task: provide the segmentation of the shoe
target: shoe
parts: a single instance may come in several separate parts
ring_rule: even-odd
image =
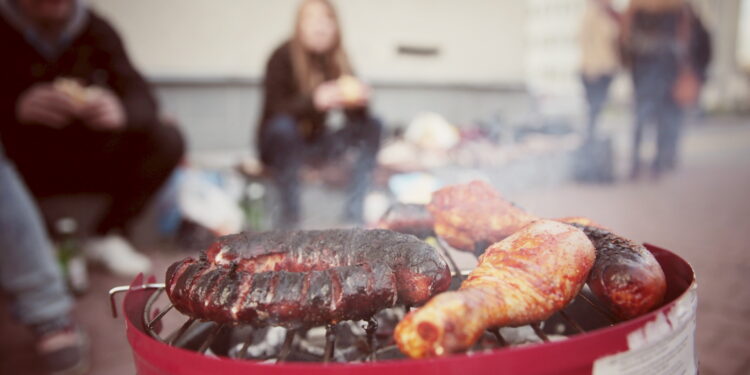
[[[54,375],[82,375],[88,372],[89,368],[89,348],[88,339],[84,332],[74,325],[59,328],[37,335],[36,349],[39,359],[44,365],[49,374]]]
[[[83,247],[84,255],[91,261],[99,263],[103,265],[116,275],[122,276],[133,277],[140,273],[146,273],[150,271],[152,264],[148,257],[136,251],[129,242],[119,235],[108,235],[108,236],[92,238],[87,240]]]

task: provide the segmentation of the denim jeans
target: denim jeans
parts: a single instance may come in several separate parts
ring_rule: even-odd
[[[596,77],[589,77],[583,76],[582,79],[585,91],[588,109],[587,139],[594,139],[599,116],[605,105],[607,100],[610,85],[614,77],[612,74],[607,74]]]
[[[375,166],[375,159],[380,143],[382,125],[377,119],[367,118],[357,121],[349,121],[341,130],[326,133],[314,140],[304,139],[294,118],[285,115],[281,115],[271,119],[260,135],[259,144],[262,161],[271,168],[273,178],[281,197],[281,227],[295,227],[300,219],[300,192],[299,171],[303,164],[313,161],[323,161],[330,162],[342,157],[348,149],[356,151],[357,155],[348,190],[345,205],[344,220],[351,222],[361,222],[363,214],[363,202],[369,186],[372,172]]]
[[[21,323],[32,326],[45,324],[69,316],[73,303],[66,289],[64,281],[54,255],[53,248],[40,215],[21,179],[13,166],[4,155],[0,144],[0,289],[10,297],[12,313]]]
[[[652,171],[657,174],[674,169],[677,163],[679,142],[683,119],[683,110],[676,102],[671,91],[677,77],[677,64],[667,58],[649,60],[641,62],[637,61],[633,74],[635,94],[636,117],[633,141],[632,166],[632,174],[636,176],[641,168],[641,146],[644,136],[644,131],[649,123],[656,125],[656,145],[657,152],[652,164]]]

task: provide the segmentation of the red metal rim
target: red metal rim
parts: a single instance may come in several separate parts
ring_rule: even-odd
[[[490,352],[470,355],[461,354],[438,359],[388,361],[360,364],[311,364],[289,363],[271,365],[250,361],[213,358],[194,352],[172,347],[151,338],[143,329],[143,310],[147,300],[154,290],[134,290],[127,292],[122,304],[126,322],[127,337],[132,348],[138,375],[246,374],[261,372],[269,374],[340,374],[355,371],[362,374],[388,373],[407,374],[469,374],[473,372],[503,374],[589,374],[592,370],[593,362],[601,357],[628,350],[626,338],[629,333],[642,327],[661,313],[668,313],[696,282],[692,267],[681,258],[668,250],[646,244],[647,248],[654,254],[667,275],[667,293],[665,306],[638,318],[609,327],[571,337],[567,340],[536,345],[495,350]],[[131,287],[142,285],[145,281],[141,275],[132,282]],[[152,282],[156,279],[152,277],[146,282]]]

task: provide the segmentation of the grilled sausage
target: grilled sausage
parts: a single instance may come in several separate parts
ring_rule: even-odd
[[[661,305],[666,291],[666,280],[663,270],[653,255],[644,246],[612,233],[605,229],[596,226],[577,224],[571,224],[583,230],[594,245],[597,253],[596,261],[592,269],[587,282],[592,292],[613,312],[620,318],[625,320],[642,315]]]
[[[447,289],[450,281],[450,273],[447,265],[432,247],[414,237],[385,230],[350,229],[317,231],[280,231],[257,234],[240,234],[222,237],[197,260],[190,258],[175,263],[167,271],[167,294],[177,309],[185,314],[196,318],[221,322],[241,322],[256,325],[279,325],[289,327],[311,326],[347,320],[368,318],[379,310],[400,303],[414,305],[422,304],[433,295]]]

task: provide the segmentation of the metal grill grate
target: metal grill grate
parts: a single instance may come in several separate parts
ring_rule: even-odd
[[[268,338],[261,338],[261,342],[257,342],[256,332],[260,329],[240,324],[220,324],[209,322],[200,322],[195,319],[182,316],[170,302],[162,309],[154,307],[165,290],[165,284],[153,283],[133,288],[122,286],[111,289],[109,293],[113,316],[117,317],[115,295],[131,290],[156,289],[155,293],[151,294],[144,308],[143,314],[144,330],[153,338],[168,345],[184,347],[202,353],[207,353],[221,335],[231,331],[242,332],[245,337],[234,349],[222,354],[237,359],[258,359],[277,363],[292,360],[330,362],[334,360],[337,340],[337,326],[352,326],[355,322],[345,322],[324,326],[323,345],[315,344],[321,338],[319,334],[311,339],[310,333],[321,329],[287,330],[284,334],[283,342],[273,355],[262,357],[248,355],[250,347],[260,343]],[[378,320],[373,316],[361,326],[359,332],[348,331],[348,336],[355,335],[354,341],[366,347],[363,354],[353,357],[349,356],[346,360],[365,362],[402,357],[393,343],[382,345],[377,338]],[[555,324],[559,326],[557,330],[571,334],[585,333],[586,329],[564,309],[559,311],[548,321],[529,324],[535,335],[543,342],[549,342],[550,338],[543,328]],[[454,289],[463,281],[470,271],[459,269],[446,244],[439,239],[436,246],[449,264],[453,278],[452,288]],[[511,345],[498,328],[488,329],[484,339],[474,350],[484,350],[505,347]],[[593,299],[582,292],[576,299],[600,316],[604,326],[616,324],[617,319],[604,308],[597,304]],[[161,335],[162,319],[171,312],[181,315],[184,322],[167,335]],[[192,340],[184,339],[190,333],[199,338],[197,344]],[[410,310],[411,306],[402,306],[401,311],[405,314]],[[558,329],[561,323],[565,329]],[[185,344],[190,340],[192,345]]]

